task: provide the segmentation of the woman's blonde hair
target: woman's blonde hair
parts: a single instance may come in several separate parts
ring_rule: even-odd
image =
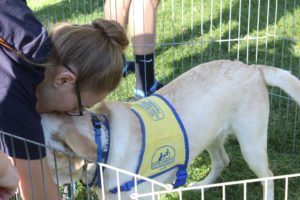
[[[97,92],[102,91],[110,92],[116,88],[121,80],[124,63],[123,55],[125,50],[129,43],[128,39],[124,30],[116,21],[101,19],[95,19],[92,23],[93,24],[85,25],[60,24],[53,28],[51,35],[53,44],[53,48],[49,56],[48,63],[47,61],[48,70],[56,66],[64,65],[72,69],[75,73],[77,77],[77,81],[81,90],[89,90]]]

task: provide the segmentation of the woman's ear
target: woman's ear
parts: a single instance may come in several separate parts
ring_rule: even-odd
[[[67,71],[61,71],[63,72],[59,72],[54,78],[53,82],[53,86],[56,88],[63,86],[65,86],[67,84],[74,84],[76,80],[76,76],[71,72]]]

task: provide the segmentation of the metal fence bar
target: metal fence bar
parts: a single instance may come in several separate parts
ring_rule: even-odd
[[[134,187],[135,185],[134,189],[135,193],[138,193],[138,187],[137,189],[138,185],[137,177],[134,177]]]
[[[194,44],[194,14],[193,10],[194,6],[194,0],[191,0],[191,5],[192,3],[190,11],[191,13],[190,24],[191,22],[191,34],[190,36],[191,44],[190,46],[191,52],[190,67],[188,68],[192,68],[193,66],[194,61],[193,63]]]
[[[268,181],[266,180],[264,180],[264,199],[268,200],[266,199],[268,199]]]
[[[121,198],[121,194],[120,187],[117,187],[118,200],[122,199]],[[120,182],[119,171],[115,172],[118,174],[116,174],[117,176],[117,185],[120,186]]]
[[[203,15],[204,11],[203,0],[201,0],[201,30],[200,35],[202,36],[204,32],[203,27],[204,26],[203,21]],[[200,51],[201,49],[200,57],[200,61],[202,64],[203,60],[203,39],[204,38],[200,37]]]
[[[231,21],[232,15],[232,0],[230,0],[229,11],[229,25],[228,40],[228,59],[230,59],[231,45],[231,25],[232,19]]]
[[[56,152],[57,151],[53,150],[54,162],[55,170],[55,174],[57,186],[57,191],[59,191],[59,187],[60,183],[59,185],[59,180],[57,168]]]
[[[176,192],[194,191],[199,190],[204,194],[204,190],[206,189],[224,187],[238,185],[242,185],[251,183],[255,183],[264,182],[264,185],[267,186],[269,180],[270,181],[279,180],[284,179],[282,180],[293,178],[298,178],[300,177],[300,173],[295,174],[284,175],[269,177],[252,179],[236,181],[219,183],[212,184],[206,185],[189,187],[185,188],[180,188],[168,190],[163,190],[154,192],[156,195],[169,194]],[[148,197],[151,195],[153,195],[153,193],[146,193],[142,194],[135,194],[138,198],[147,197]],[[201,199],[204,199],[205,196],[203,195]]]
[[[225,200],[226,200],[226,194],[225,185],[223,185],[222,188],[222,199]]]
[[[285,181],[285,200],[289,199],[288,198],[288,179],[286,176]]]
[[[182,191],[179,191],[179,199],[182,200]]]
[[[29,152],[27,144],[27,141],[24,141],[25,145],[25,149],[28,163],[29,172],[28,172],[30,177],[30,181],[32,196],[33,200],[35,199],[34,186],[32,178],[33,176],[32,177],[31,163],[29,157]]]
[[[212,44],[213,46],[212,36],[213,20],[213,0],[211,0],[210,3],[210,27],[209,31],[210,37],[210,52],[209,59],[211,62],[212,58]]]
[[[166,190],[170,190],[172,187],[169,185],[164,184],[157,181],[156,180],[145,177],[142,176],[125,170],[111,166],[106,164],[101,163],[97,163],[101,166],[107,169],[110,169],[116,171],[116,172],[131,176],[134,178],[135,176],[138,180],[139,179],[149,182],[150,183],[156,184],[155,185],[160,187]]]
[[[249,0],[248,11],[248,18],[247,22],[248,20],[247,29],[247,36],[251,35],[250,34],[250,23],[251,19],[250,21],[251,17],[251,0]],[[247,40],[246,60],[247,65],[249,62],[249,40]]]
[[[257,38],[255,37],[242,38],[228,39],[218,39],[212,40],[217,43],[230,42],[246,41],[250,41],[263,40],[267,38],[266,36],[262,36]],[[193,45],[191,44],[197,45],[201,45],[201,43],[209,43],[212,41],[210,40],[203,40],[195,42],[192,43],[191,41],[181,42],[167,43],[161,42],[163,43],[156,44],[156,46],[168,46],[185,45]],[[149,47],[153,46],[155,46],[150,44],[145,46]],[[141,47],[143,45],[136,45],[137,47]],[[273,35],[268,35],[271,36]]]
[[[174,0],[172,0],[172,44],[176,43],[175,42],[175,34],[174,30],[175,28],[174,29],[175,18],[174,20],[175,15],[174,4]],[[175,63],[174,65],[175,56],[174,45],[172,45],[172,71],[173,71],[172,75],[172,79],[176,78],[175,77]]]
[[[71,162],[70,158],[71,159],[69,155],[68,158],[69,166],[68,164],[69,169],[68,167],[71,184],[70,182],[69,184],[73,185],[74,183],[73,179],[71,166],[72,166]],[[71,191],[71,195],[73,195],[74,194],[73,187],[70,187]]]
[[[181,1],[181,73],[185,72],[184,71],[184,1]]]
[[[155,192],[154,188],[154,184],[155,183],[151,182],[151,188],[152,196],[152,200],[155,200],[155,197],[154,190]]]
[[[278,13],[277,15],[278,11],[278,0],[276,0],[275,7],[275,14],[274,25],[275,23],[273,33],[275,35],[277,35],[277,22],[276,24]],[[273,66],[275,65],[276,49],[276,41],[274,36],[273,41],[273,48],[271,49],[274,49],[273,60],[272,64]]]
[[[142,6],[143,12],[143,34],[145,34],[145,23],[146,25],[145,21],[146,23],[145,14],[145,1],[143,0]],[[148,83],[147,79],[148,79],[146,71],[146,66],[144,63],[144,69],[145,85],[145,90],[146,92],[148,87]],[[145,45],[143,45],[143,53],[146,50]],[[146,44],[145,39],[144,37],[143,40],[143,44]],[[143,60],[146,60],[146,56],[145,53],[144,53],[144,57]],[[153,5],[152,8],[152,9],[154,9]],[[155,48],[155,44],[151,44],[154,45]],[[150,9],[151,9],[151,8],[147,8]],[[133,2],[134,4],[134,1]]]
[[[162,7],[161,5],[162,9],[162,41],[165,41],[166,37],[165,39],[165,24],[164,26],[165,22],[165,0],[162,0]],[[166,74],[165,59],[165,46],[163,46],[162,51],[162,58],[163,74],[163,84],[166,84]]]
[[[246,200],[247,200],[247,183],[244,183],[243,186],[243,196],[244,194],[243,199]]]
[[[46,197],[48,197],[47,193],[47,189],[45,188],[47,188],[45,180],[44,171],[44,165],[42,160],[40,160],[42,172],[43,185],[44,195],[45,199],[49,199]],[[39,156],[42,157],[41,146],[39,146]]]
[[[241,18],[242,4],[242,0],[240,0],[239,3],[239,12],[238,16],[239,14],[238,25],[239,23],[238,28],[238,34],[237,39],[238,37],[237,53],[237,60],[239,60],[240,56],[240,43],[241,27]]]
[[[260,2],[261,4],[260,0],[258,0],[258,9],[257,24],[257,32],[256,37],[258,38],[259,36],[260,21]],[[256,50],[255,63],[259,62],[258,61],[258,40],[257,38],[256,41]]]
[[[268,0],[267,7],[267,14],[266,29],[266,33],[265,48],[265,59],[264,63],[267,64],[267,60],[268,52],[267,54],[268,44],[268,40],[269,28],[269,24],[270,8],[270,0]]]
[[[103,187],[105,187],[104,183],[104,179],[101,179],[101,183],[102,187],[101,189],[102,193],[102,199],[105,200],[105,188]],[[101,177],[105,177],[103,175],[103,167],[104,166],[100,165],[100,171]]]
[[[222,22],[223,24],[222,20],[223,6],[223,0],[220,0],[220,12],[219,10],[220,14],[220,23],[219,21],[220,30],[219,34],[220,34],[219,40],[221,41],[222,39]],[[223,58],[222,57],[222,43],[223,42],[219,42],[219,59]]]
[[[294,38],[295,36],[295,18],[296,4],[296,0],[294,0],[293,8],[292,21],[292,30],[291,30],[292,32],[291,37]],[[295,154],[296,142],[296,136],[295,127],[294,129],[293,136],[292,153]],[[290,65],[289,70],[292,71],[292,66],[294,62],[293,58],[293,54],[291,50],[290,53]],[[290,45],[290,49],[293,49],[293,44],[291,41]],[[294,119],[293,120],[295,124],[297,123],[297,119],[295,116]],[[295,112],[297,113],[298,106],[297,108],[296,106],[296,110]],[[290,104],[288,104],[288,110],[290,110],[289,108]],[[290,103],[290,101],[287,102]],[[294,115],[296,116],[298,115]]]

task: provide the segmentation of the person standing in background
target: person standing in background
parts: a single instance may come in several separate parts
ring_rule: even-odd
[[[163,86],[162,84],[155,80],[155,75],[154,70],[155,60],[154,51],[155,47],[156,25],[156,16],[157,8],[159,4],[159,0],[106,0],[105,5],[105,18],[114,20],[118,21],[125,29],[127,23],[130,30],[131,41],[133,45],[135,61],[135,67],[127,63],[123,71],[123,76],[126,76],[127,73],[135,71],[136,75],[136,85],[134,93],[137,100],[150,95]]]

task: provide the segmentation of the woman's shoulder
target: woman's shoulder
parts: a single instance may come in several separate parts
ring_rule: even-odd
[[[0,0],[0,35],[6,42],[9,45],[16,50],[20,52],[30,60],[34,62],[44,62],[50,50],[51,46],[51,42],[46,29],[35,16],[31,9],[21,0]]]

